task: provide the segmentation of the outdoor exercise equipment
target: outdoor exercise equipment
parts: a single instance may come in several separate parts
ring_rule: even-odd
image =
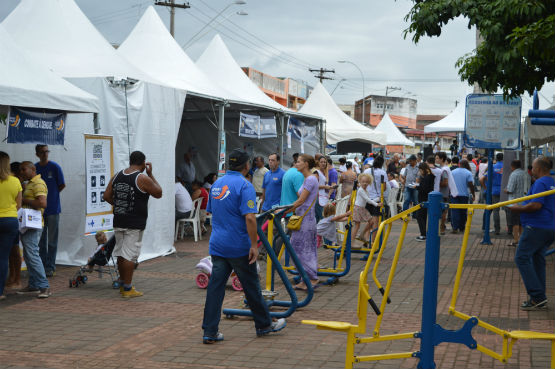
[[[257,230],[258,236],[265,248],[267,253],[266,286],[266,290],[262,291],[263,295],[267,297],[266,302],[269,306],[287,307],[287,310],[279,312],[270,312],[271,317],[282,318],[290,316],[298,308],[306,306],[313,299],[314,291],[312,284],[289,241],[281,224],[281,220],[291,205],[277,207],[257,215]],[[272,246],[274,229],[276,229],[283,241],[284,246],[291,258],[302,279],[307,287],[307,296],[301,301],[299,301],[296,293]],[[277,294],[274,289],[274,281],[273,274],[274,270],[278,273],[290,297],[290,301],[278,300],[274,298]],[[251,310],[247,309],[224,309],[223,312],[227,317],[238,316],[252,316]],[[268,236],[264,233],[262,226],[267,219],[271,221],[268,222]]]
[[[357,309],[358,325],[346,322],[305,320],[301,323],[315,325],[319,329],[343,332],[347,334],[347,342],[345,368],[350,369],[357,362],[407,358],[414,357],[419,359],[418,369],[435,369],[434,354],[435,346],[445,342],[459,343],[488,355],[504,363],[512,356],[512,349],[515,342],[520,339],[547,340],[551,342],[551,368],[555,369],[555,334],[527,331],[513,331],[503,330],[481,320],[477,317],[468,315],[456,310],[456,305],[466,250],[475,209],[491,210],[495,208],[509,205],[536,198],[555,194],[555,189],[545,192],[491,205],[479,204],[441,204],[442,194],[434,191],[430,193],[428,202],[420,204],[382,222],[379,227],[377,236],[381,235],[387,227],[384,245],[393,222],[399,220],[403,222],[401,232],[392,263],[380,307],[377,306],[370,294],[367,279],[372,261],[379,244],[378,236],[374,242],[367,262],[359,280]],[[426,207],[428,211],[428,224],[426,244],[421,331],[384,335],[379,335],[383,316],[404,240],[409,215],[422,207]],[[437,298],[438,288],[440,239],[438,231],[442,212],[447,207],[454,209],[468,209],[469,211],[461,248],[449,312],[453,316],[465,321],[459,330],[446,330],[436,323]],[[419,338],[421,342],[419,351],[370,355],[355,355],[354,348],[356,344],[388,341]],[[502,352],[498,353],[491,349],[477,343],[472,336],[472,330],[476,325],[503,337]],[[371,336],[365,337],[367,322],[367,302],[378,316]],[[376,260],[373,272],[374,283],[378,284],[375,272],[380,260]]]

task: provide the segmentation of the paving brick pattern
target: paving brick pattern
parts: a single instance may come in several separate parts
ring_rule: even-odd
[[[273,336],[256,338],[252,321],[248,318],[221,319],[220,329],[225,335],[225,342],[203,346],[201,325],[206,291],[198,288],[194,281],[196,274],[194,267],[199,259],[207,255],[208,244],[206,236],[203,241],[195,243],[189,238],[176,244],[177,253],[142,263],[135,275],[135,286],[146,294],[140,298],[124,301],[112,287],[108,276],[101,279],[95,274],[90,274],[88,283],[78,288],[68,288],[68,280],[76,271],[77,267],[60,267],[56,276],[51,279],[53,295],[43,301],[30,296],[19,296],[10,291],[7,299],[0,303],[0,368],[339,368],[343,368],[346,337],[340,333],[317,330],[313,327],[300,324],[301,319],[334,320],[356,322],[356,304],[358,277],[364,265],[359,254],[354,254],[351,272],[336,285],[319,287],[311,304],[291,315],[285,330]],[[555,332],[553,311],[554,269],[553,257],[548,258],[548,282],[549,310],[540,312],[523,312],[517,307],[527,296],[513,260],[515,249],[506,245],[511,241],[505,236],[493,236],[491,246],[481,245],[480,223],[481,213],[477,211],[467,253],[457,309],[504,329]],[[411,220],[390,295],[392,300],[385,312],[380,334],[418,331],[420,326],[425,243],[416,242],[417,224]],[[458,344],[442,344],[436,348],[436,363],[438,368],[548,368],[550,357],[549,343],[540,341],[519,341],[508,364],[503,364],[479,352]],[[447,314],[463,235],[446,234],[442,239],[438,302],[438,323],[449,329],[458,329],[463,322]],[[361,355],[419,350],[418,339],[357,345],[356,352]],[[393,229],[377,275],[382,284],[386,283],[400,229],[397,224]],[[355,368],[417,368],[417,359],[407,359],[355,364]],[[500,352],[501,338],[480,328],[474,328],[473,335],[478,342]],[[229,285],[223,307],[243,308],[243,296]],[[319,250],[319,262],[323,265],[332,265],[331,253],[327,250]],[[371,334],[376,318],[373,311],[369,309],[367,334]],[[288,299],[287,294],[280,281],[275,283],[281,299]],[[372,295],[381,303],[379,293],[370,281]]]

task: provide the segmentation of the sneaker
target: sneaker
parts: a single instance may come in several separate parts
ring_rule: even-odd
[[[6,295],[2,294],[1,296],[0,294],[0,301],[6,299]]]
[[[203,344],[212,344],[216,342],[223,341],[224,339],[224,337],[223,333],[219,332],[214,336],[203,336]]]
[[[26,287],[17,291],[17,294],[21,294],[19,295],[26,294],[37,294],[40,292],[38,288],[33,288],[29,286]]]
[[[426,236],[418,236],[417,238],[416,236],[416,241],[421,242],[427,241],[426,240]]]
[[[529,311],[534,310],[546,310],[547,308],[547,299],[542,300],[544,301],[537,302],[531,299],[528,299],[530,300],[524,301],[521,305],[521,310]]]
[[[258,337],[266,335],[273,332],[277,332],[283,329],[286,325],[286,321],[283,317],[271,323],[273,324],[270,325],[270,326],[264,329],[258,329],[257,328],[256,333]]]
[[[453,234],[457,234],[460,232],[456,229],[454,229],[449,233]]]
[[[136,290],[134,289],[136,288],[132,287],[131,290],[127,291],[124,290],[121,294],[122,297],[125,298],[130,298],[139,297],[143,296],[143,293]]]
[[[51,294],[50,288],[41,288],[38,293],[37,298],[47,298],[52,295]]]
[[[55,276],[56,275],[55,271],[50,270],[45,272],[46,277],[50,278]]]

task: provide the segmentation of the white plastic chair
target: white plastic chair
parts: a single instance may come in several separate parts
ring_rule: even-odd
[[[390,209],[391,216],[393,216],[397,215],[398,211],[397,205],[398,206],[397,200],[397,196],[399,191],[399,188],[391,188],[388,197],[387,202]]]
[[[346,213],[349,205],[350,196],[346,196],[337,201],[336,208],[336,215],[338,215]],[[336,226],[338,231],[343,232],[345,231],[345,226],[346,222],[336,222]],[[341,242],[343,241],[343,235],[342,233],[338,233],[338,241]]]
[[[177,241],[178,238],[183,238],[185,231],[185,227],[189,222],[193,229],[193,233],[195,242],[198,242],[199,239],[202,240],[201,228],[200,219],[200,210],[202,199],[203,198],[199,198],[193,201],[193,208],[189,217],[190,218],[179,219],[176,223],[175,236],[174,241]]]

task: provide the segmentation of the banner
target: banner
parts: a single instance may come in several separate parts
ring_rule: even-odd
[[[64,145],[65,122],[67,114],[62,111],[43,109],[38,109],[10,107],[8,115],[7,138],[7,143],[33,143],[51,145]]]
[[[85,139],[86,185],[86,210],[85,235],[94,234],[99,231],[112,230],[113,226],[113,221],[112,206],[102,198],[109,182],[114,173],[114,161],[113,136],[90,135],[86,134]]]
[[[474,148],[501,149],[510,149],[514,150],[520,148],[520,137],[521,107],[522,103],[520,97],[505,101],[502,94],[469,94],[466,98],[465,123],[465,130],[463,136],[464,146]]]
[[[218,166],[218,177],[220,177],[224,176],[226,171],[225,167],[226,155],[226,135],[225,131],[221,131],[220,144],[220,148]]]
[[[288,125],[288,129],[287,131],[291,136],[292,137],[298,140],[301,140],[303,136],[303,130],[304,122],[292,117],[289,117]]]
[[[239,136],[242,137],[255,138],[259,138],[260,117],[255,115],[251,115],[245,114],[241,112],[240,115],[239,132]]]
[[[276,121],[275,116],[271,116],[269,117],[260,117],[259,134],[259,139],[270,138],[278,137],[277,136]]]

